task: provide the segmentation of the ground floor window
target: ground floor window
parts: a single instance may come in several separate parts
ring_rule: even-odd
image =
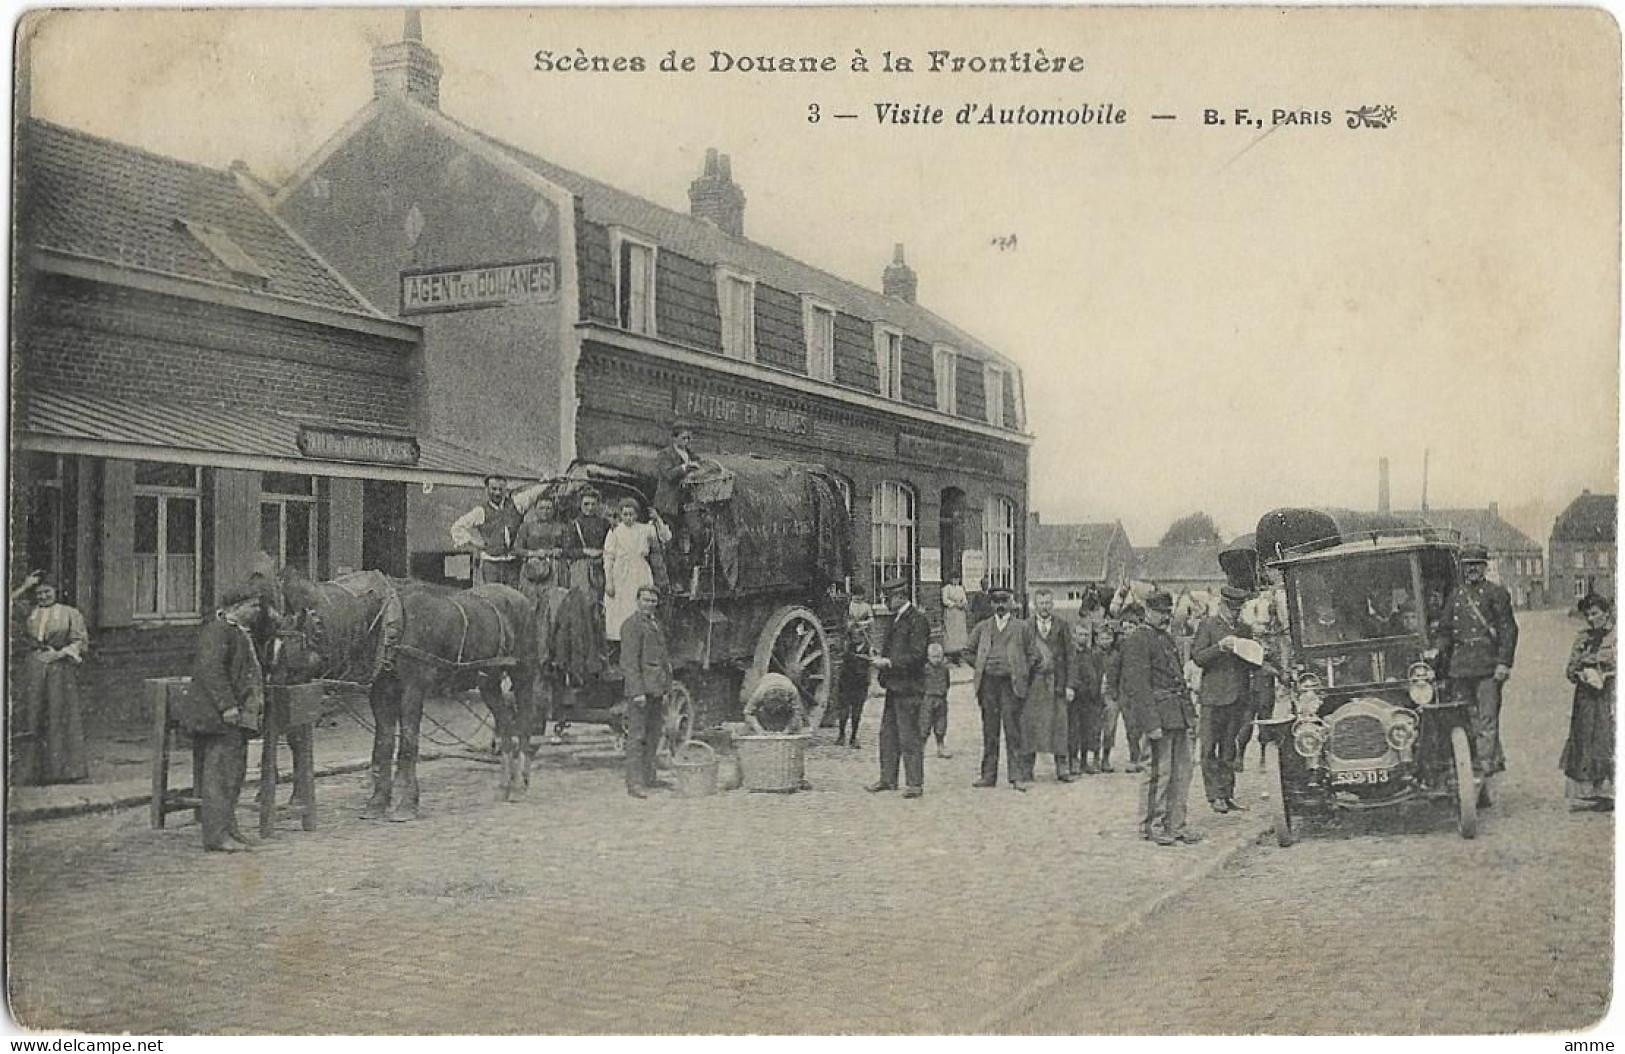
[[[984,510],[983,543],[985,566],[990,587],[1013,589],[1015,572],[1016,507],[1013,501],[999,497],[989,497]]]
[[[31,570],[46,570],[56,577],[60,594],[66,600],[74,600],[73,575],[74,486],[70,459],[61,455],[21,451],[14,462],[12,521],[12,558],[19,562],[14,581]]]
[[[134,616],[139,619],[196,618],[200,613],[202,559],[201,482],[199,469],[179,465],[138,463],[135,469],[133,545]]]
[[[872,596],[881,597],[883,583],[901,576],[910,583],[910,594],[912,598],[915,572],[914,556],[916,537],[916,498],[912,489],[900,482],[885,481],[875,487],[872,496]]]
[[[267,473],[262,476],[260,510],[260,551],[278,566],[295,568],[313,580],[321,578],[318,486],[315,477],[282,473]]]

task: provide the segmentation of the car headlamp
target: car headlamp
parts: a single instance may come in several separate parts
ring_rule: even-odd
[[[1408,679],[1413,681],[1418,680],[1434,681],[1437,675],[1430,664],[1420,661],[1411,664],[1408,668]]]
[[[1321,691],[1323,684],[1318,675],[1311,673],[1303,673],[1296,680],[1296,687],[1298,710],[1302,713],[1317,714],[1323,702]]]
[[[1395,750],[1404,751],[1414,745],[1418,737],[1418,729],[1416,716],[1407,712],[1401,711],[1394,714],[1386,730],[1386,737],[1389,743]],[[1412,692],[1415,696],[1417,682],[1412,682]],[[1425,685],[1431,692],[1432,684]]]
[[[1325,746],[1326,734],[1324,726],[1318,721],[1299,721],[1293,730],[1293,746],[1296,752],[1307,759],[1318,758]]]

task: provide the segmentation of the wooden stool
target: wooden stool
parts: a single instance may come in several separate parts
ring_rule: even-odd
[[[145,680],[143,686],[145,701],[152,723],[152,795],[150,805],[150,826],[156,829],[164,827],[167,813],[192,808],[196,820],[201,824],[201,805],[200,790],[203,772],[203,745],[194,739],[192,746],[193,766],[191,793],[170,792],[168,785],[170,752],[175,735],[183,731],[182,727],[171,715],[179,711],[179,695],[189,689],[191,677],[164,677]]]
[[[325,697],[324,686],[319,683],[296,685],[267,685],[266,690],[266,708],[262,723],[262,740],[258,802],[260,837],[273,838],[277,819],[298,816],[305,831],[314,831],[317,825],[314,764],[314,738],[316,725],[322,716]],[[278,741],[285,732],[292,753],[295,805],[280,807],[276,805]]]

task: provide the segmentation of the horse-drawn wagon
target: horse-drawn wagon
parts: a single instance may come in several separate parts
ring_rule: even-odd
[[[703,459],[704,468],[685,485],[681,513],[657,577],[668,580],[661,612],[676,681],[666,712],[665,748],[674,748],[696,731],[739,718],[743,700],[764,674],[781,673],[796,685],[809,723],[816,728],[829,701],[837,666],[853,562],[850,517],[835,477],[821,466],[745,455],[719,455]],[[612,509],[625,497],[634,497],[643,509],[651,508],[661,476],[655,447],[624,444],[578,462],[543,488],[564,520],[574,515],[584,492],[597,491]],[[547,663],[539,686],[557,721],[618,724],[622,691],[619,671],[613,663]]]

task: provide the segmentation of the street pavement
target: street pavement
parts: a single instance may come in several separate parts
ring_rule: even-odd
[[[16,826],[9,829],[8,981],[12,1010],[25,1026],[103,1033],[759,1033],[1468,1031],[1581,1027],[1605,1006],[1610,961],[1611,817],[1566,814],[1555,761],[1568,711],[1559,658],[1572,624],[1543,616],[1526,619],[1531,639],[1507,708],[1514,777],[1476,842],[1461,842],[1444,810],[1393,827],[1311,833],[1293,850],[1250,846],[1264,826],[1263,777],[1251,765],[1241,792],[1258,807],[1243,816],[1195,815],[1210,837],[1199,846],[1155,847],[1134,831],[1137,778],[1118,772],[1064,786],[1045,779],[1029,793],[974,789],[980,725],[966,685],[955,686],[948,761],[928,757],[925,798],[864,792],[875,776],[879,701],[871,701],[861,751],[832,746],[828,729],[808,759],[811,792],[628,799],[614,765],[562,752],[545,756],[525,802],[493,802],[494,767],[447,759],[422,768],[424,819],[407,825],[361,822],[361,775],[321,780],[321,829],[306,834],[289,825],[277,840],[247,855],[202,854],[191,822],[153,832],[133,809]]]
[[[1612,814],[1570,813],[1557,763],[1566,736],[1571,692],[1562,672],[1577,623],[1554,611],[1522,615],[1518,663],[1506,689],[1502,731],[1509,763],[1494,806],[1481,814],[1478,838],[1465,842],[1455,832],[1453,807],[1440,804],[1358,815],[1331,826],[1306,824],[1296,845],[1281,850],[1270,837],[1151,917],[1132,935],[1059,981],[1035,1007],[999,1024],[1009,1031],[1037,1033],[1317,1033],[1446,1034],[1581,1030],[1600,1020],[1609,1008],[1613,968],[1614,834]]]

